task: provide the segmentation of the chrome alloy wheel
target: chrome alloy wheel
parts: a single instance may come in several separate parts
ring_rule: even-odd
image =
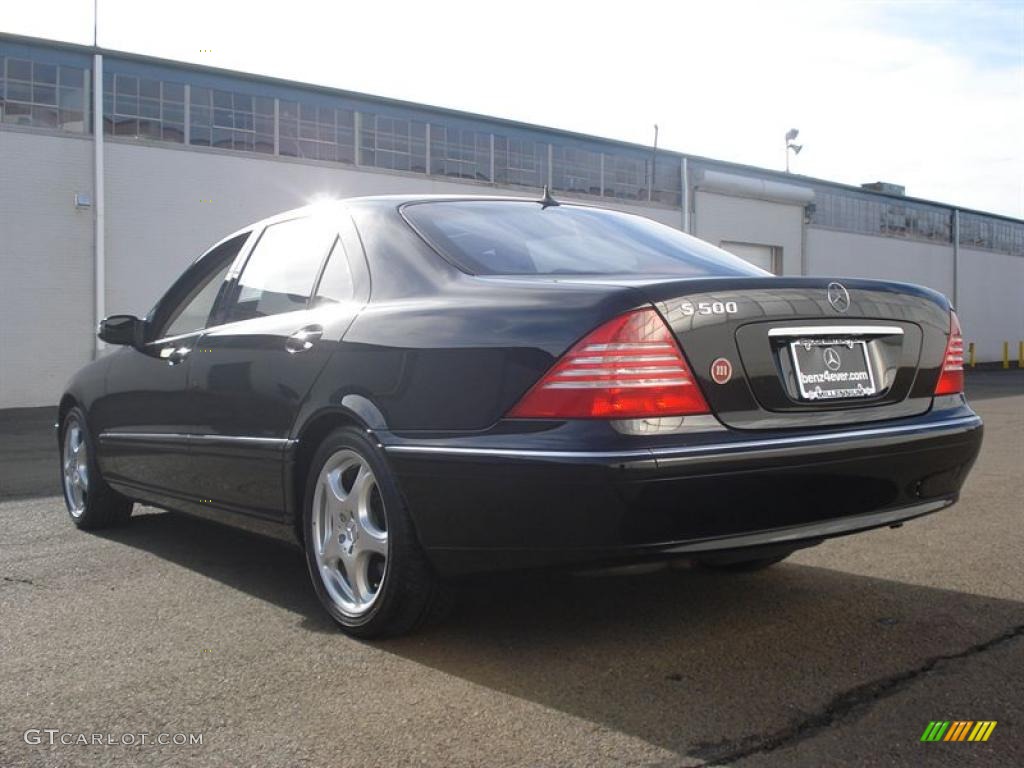
[[[355,450],[343,449],[331,455],[323,466],[318,478],[313,500],[312,517],[314,554],[324,588],[332,600],[345,615],[356,617],[365,614],[375,603],[386,575],[389,546],[384,503],[375,477],[368,463]]]
[[[62,460],[64,493],[70,514],[75,518],[79,518],[84,512],[88,492],[89,478],[87,447],[83,428],[77,420],[70,420],[65,431]]]

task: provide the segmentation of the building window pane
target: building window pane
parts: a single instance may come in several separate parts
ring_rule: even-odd
[[[431,173],[436,174],[483,181],[490,181],[491,166],[490,155],[491,140],[490,134],[472,130],[434,124],[431,124]]]
[[[273,100],[265,97],[256,98],[251,95],[196,87],[191,88],[190,110],[190,143],[195,144],[243,151],[273,153]]]
[[[162,85],[162,97],[165,103],[171,103],[184,104],[184,84],[173,82],[164,82]]]
[[[282,100],[279,104],[280,155],[327,161],[354,163],[354,113],[350,110]]]
[[[426,124],[420,121],[377,115],[370,113],[361,113],[360,162],[365,165],[389,169],[422,173],[426,173]]]
[[[32,61],[9,58],[7,60],[7,78],[24,81],[32,81]]]
[[[32,99],[32,86],[30,82],[24,82],[9,80],[7,86],[7,101],[14,101],[31,103]]]
[[[553,164],[552,173],[553,187],[556,190],[597,195],[601,194],[601,154],[580,148],[555,145],[553,149]]]
[[[658,155],[654,159],[654,174],[652,194],[653,201],[676,207],[681,206],[681,167],[678,158]]]
[[[547,184],[547,144],[524,139],[519,139],[495,135],[495,179],[496,183],[537,187]]]
[[[607,197],[630,200],[645,200],[647,195],[648,160],[642,158],[616,155],[604,154],[604,195]]]
[[[57,90],[55,86],[49,85],[43,85],[35,83],[32,90],[32,101],[37,104],[56,105],[57,101]]]
[[[71,131],[81,133],[85,131],[84,78],[87,70],[41,61],[0,57],[0,119],[5,123]]]
[[[184,142],[184,86],[179,83],[166,83],[158,80],[121,73],[111,74],[107,72],[104,78],[104,132],[118,136],[179,143]]]
[[[44,63],[36,61],[33,66],[33,80],[37,83],[56,85],[57,81],[57,65]]]

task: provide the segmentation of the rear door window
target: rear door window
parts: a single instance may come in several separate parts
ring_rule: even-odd
[[[314,303],[317,307],[326,304],[334,304],[350,300],[353,296],[353,279],[346,251],[340,238],[335,243],[330,254],[319,283]]]
[[[667,226],[639,216],[607,210],[566,204],[546,207],[531,201],[442,201],[407,205],[401,210],[408,222],[442,255],[464,271],[480,275],[575,275],[752,276],[769,274],[727,252]]]
[[[306,308],[323,261],[332,242],[332,234],[320,219],[304,217],[284,221],[268,226],[261,235],[248,258],[235,287],[234,295],[225,312],[223,322],[227,323],[289,312]]]

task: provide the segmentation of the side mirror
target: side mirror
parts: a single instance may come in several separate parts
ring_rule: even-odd
[[[140,348],[144,345],[145,321],[133,315],[122,314],[109,316],[101,321],[98,328],[98,337],[105,342],[115,345],[125,345]]]

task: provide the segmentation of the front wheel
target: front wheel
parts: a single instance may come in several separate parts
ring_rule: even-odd
[[[436,615],[447,601],[446,591],[425,557],[391,471],[376,447],[359,429],[348,427],[333,431],[321,445],[311,463],[304,502],[304,535],[307,564],[316,593],[323,606],[345,632],[365,638],[403,634]]]
[[[61,424],[60,440],[61,452],[61,483],[67,510],[74,524],[81,529],[100,529],[124,524],[130,517],[133,506],[132,501],[112,490],[104,481],[99,471],[94,444],[88,429],[83,411],[75,406],[66,415]]]

